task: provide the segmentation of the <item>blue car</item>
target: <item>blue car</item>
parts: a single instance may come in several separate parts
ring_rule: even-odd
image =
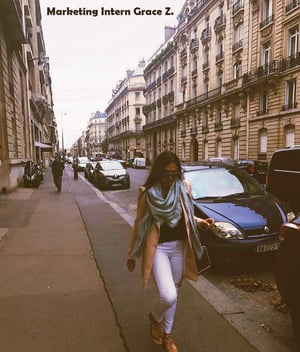
[[[190,180],[192,187],[192,193],[195,209],[195,215],[203,218],[212,217],[215,221],[215,225],[210,231],[201,233],[201,242],[207,246],[212,262],[224,262],[243,261],[264,256],[266,253],[275,252],[279,249],[279,233],[282,224],[292,219],[295,215],[288,209],[282,209],[275,197],[265,191],[263,187],[252,177],[246,172],[236,167],[227,164],[211,162],[198,162],[189,164],[183,163],[182,168],[184,178]]]

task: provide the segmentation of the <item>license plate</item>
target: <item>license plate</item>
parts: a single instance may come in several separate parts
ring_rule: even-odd
[[[273,251],[275,251],[279,249],[280,243],[278,242],[273,242],[275,243],[271,243],[261,244],[257,245],[256,250],[254,250],[258,253]]]
[[[111,185],[113,186],[111,187],[119,187],[123,185],[120,183],[115,183]]]

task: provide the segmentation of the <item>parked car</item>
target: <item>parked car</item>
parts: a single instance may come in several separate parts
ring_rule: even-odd
[[[126,188],[130,188],[130,177],[126,169],[122,165],[119,161],[113,160],[107,160],[103,161],[98,161],[95,167],[94,172],[93,182],[96,187],[100,189],[111,188],[121,187]]]
[[[78,171],[84,171],[84,169],[86,165],[86,163],[90,162],[88,161],[90,160],[86,157],[78,157]]]
[[[210,157],[212,158],[208,158],[207,161],[214,162],[220,162],[230,165],[234,166],[236,165],[236,161],[232,159],[224,157]]]
[[[292,222],[283,225],[279,236],[281,243],[279,250],[276,257],[275,278],[278,289],[283,299],[287,304],[289,309],[294,333],[296,340],[298,351],[300,351],[300,282],[299,277],[300,261],[300,257],[299,253],[300,249],[300,213]]]
[[[199,162],[190,164],[183,163],[182,167],[184,178],[190,180],[192,187],[192,196],[194,203],[196,216],[203,218],[212,217],[215,221],[215,225],[211,231],[201,233],[202,241],[207,247],[213,263],[224,262],[228,263],[238,261],[243,262],[247,258],[254,260],[270,252],[277,251],[279,247],[279,232],[282,224],[295,215],[287,209],[282,209],[275,198],[266,192],[263,187],[250,175],[236,167],[218,162]]]
[[[259,183],[264,184],[266,183],[266,178],[268,166],[268,163],[264,161],[248,160],[241,159],[237,161],[237,166],[241,169],[245,170],[247,172],[256,179]]]
[[[141,168],[145,169],[146,167],[146,162],[145,158],[137,157],[138,158],[134,158],[132,165],[135,168]]]
[[[299,213],[300,209],[300,146],[294,146],[280,149],[275,151],[272,156],[269,166],[267,176],[267,190],[278,198],[282,201],[290,204],[295,213]]]
[[[84,174],[85,178],[89,180],[91,183],[93,180],[93,174],[95,166],[97,162],[95,162],[91,161],[91,162],[86,163],[84,170]]]

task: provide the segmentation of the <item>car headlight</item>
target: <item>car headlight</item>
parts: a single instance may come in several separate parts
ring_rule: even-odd
[[[294,215],[293,211],[291,211],[286,214],[287,220],[288,222],[292,221],[295,217],[295,213]]]
[[[213,233],[218,237],[222,239],[244,239],[245,237],[241,231],[233,225],[231,223],[223,222],[215,222],[215,223],[212,229]]]

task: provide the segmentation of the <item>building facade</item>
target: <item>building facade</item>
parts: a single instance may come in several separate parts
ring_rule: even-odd
[[[44,161],[44,167],[48,164],[50,156],[56,149],[57,133],[53,107],[50,72],[48,60],[45,55],[45,48],[41,24],[40,4],[38,0],[2,0],[0,6],[0,188],[3,192],[16,188],[22,181],[24,162],[30,160],[37,162]]]
[[[151,161],[161,151],[166,149],[175,151],[182,160],[194,161],[219,156],[241,159],[269,160],[274,150],[281,147],[300,143],[300,117],[297,102],[300,90],[298,77],[299,67],[299,27],[300,5],[296,2],[276,2],[271,0],[257,1],[242,0],[234,1],[187,1],[182,8],[175,34],[157,52],[145,69],[146,87],[145,91],[146,101],[144,108],[146,123],[143,128],[146,138],[147,153]]]
[[[107,136],[107,118],[106,114],[98,111],[94,114],[93,112],[88,124],[86,134],[86,145],[87,155],[90,159],[92,158],[96,158],[96,156],[103,153],[102,148],[102,143],[106,140]]]
[[[165,42],[150,59],[148,64],[144,71],[145,82],[146,86],[144,93],[145,97],[145,103],[143,110],[146,120],[143,128],[146,144],[146,157],[149,162],[155,159],[158,154],[164,150],[170,150],[176,152],[177,128],[175,110],[176,98],[175,100],[176,90],[176,84],[177,60],[175,44],[174,40],[175,28],[165,27]]]
[[[133,158],[137,155],[144,155],[146,150],[145,141],[143,134],[142,127],[145,123],[145,117],[142,110],[145,100],[143,93],[145,86],[143,71],[145,67],[145,63],[142,59],[139,63],[137,68],[133,70],[128,70],[124,79],[118,83],[116,87],[113,91],[112,97],[106,110],[107,118],[107,136],[109,143],[109,152],[116,154],[123,159],[128,159]]]

